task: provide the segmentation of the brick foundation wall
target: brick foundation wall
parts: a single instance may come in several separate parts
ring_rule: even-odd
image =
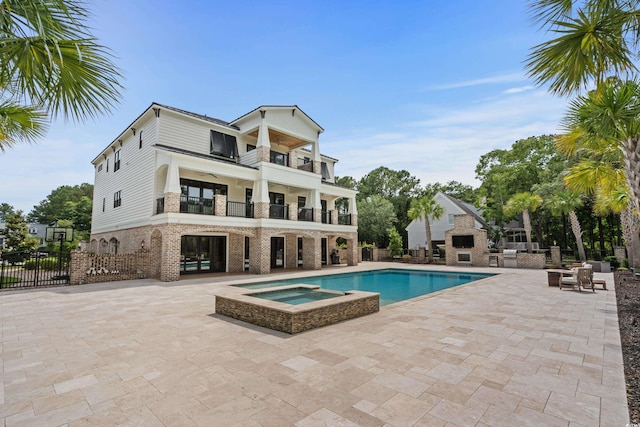
[[[148,277],[151,269],[150,256],[150,251],[146,249],[141,249],[134,253],[124,254],[100,254],[100,255],[85,251],[71,251],[70,276],[70,284],[73,285],[138,279]]]
[[[346,260],[349,265],[357,265],[357,233],[342,233],[315,231],[302,231],[298,229],[278,228],[207,226],[196,224],[185,224],[171,223],[116,230],[106,233],[96,233],[91,236],[92,245],[100,246],[97,242],[103,240],[108,241],[114,238],[119,241],[118,253],[127,254],[137,253],[143,246],[151,252],[149,264],[144,270],[145,276],[165,281],[177,281],[180,277],[181,236],[197,234],[226,235],[228,240],[228,272],[244,272],[244,237],[248,235],[250,242],[250,272],[256,274],[267,274],[271,272],[270,244],[272,236],[285,236],[285,262],[287,268],[297,268],[297,237],[303,237],[303,269],[321,269],[321,237],[331,238],[329,248],[337,236],[344,237],[349,245]]]

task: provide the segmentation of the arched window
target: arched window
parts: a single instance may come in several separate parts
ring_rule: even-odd
[[[108,253],[113,254],[117,254],[118,252],[119,241],[115,238],[112,238],[109,242],[109,249]]]

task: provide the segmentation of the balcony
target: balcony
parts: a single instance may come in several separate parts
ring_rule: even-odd
[[[306,162],[302,159],[298,159],[297,169],[300,170],[310,172],[314,172],[313,166],[313,162]]]
[[[245,203],[241,202],[227,201],[227,216],[235,217],[239,217],[254,218],[254,207],[253,203]]]
[[[313,222],[314,220],[314,212],[313,208],[300,208],[298,212],[298,220],[300,221],[304,221]]]
[[[352,221],[351,214],[338,214],[338,224],[343,225],[352,225]]]
[[[180,202],[180,213],[186,213],[206,215],[215,215],[215,206],[214,199],[205,198],[199,197],[193,197],[181,195]]]
[[[289,219],[288,206],[289,205],[284,205],[270,204],[269,209],[269,218],[276,219]]]

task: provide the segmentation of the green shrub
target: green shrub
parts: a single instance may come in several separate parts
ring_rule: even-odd
[[[618,257],[614,256],[608,256],[604,258],[604,261],[608,261],[610,263],[611,267],[613,270],[617,270],[620,266],[620,261]]]
[[[30,259],[23,264],[23,268],[27,270],[35,270],[37,264],[40,269],[51,271],[57,270],[59,267],[59,259],[52,257],[47,258],[43,258],[38,260],[34,259]],[[66,267],[66,262],[62,262],[62,267]]]
[[[629,269],[629,260],[628,258],[624,258],[623,261],[623,267],[627,269]]]

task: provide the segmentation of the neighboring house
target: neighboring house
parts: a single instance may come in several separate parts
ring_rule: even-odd
[[[29,237],[33,237],[38,239],[40,247],[45,246],[46,242],[45,241],[46,228],[49,227],[45,224],[29,223],[28,228]],[[6,249],[5,238],[4,234],[6,223],[0,223],[0,249]]]
[[[445,232],[454,228],[454,215],[469,214],[473,215],[476,229],[489,229],[489,226],[482,217],[479,212],[473,205],[440,192],[434,196],[435,201],[443,208],[444,214],[438,219],[429,218],[429,222],[431,227],[432,243],[436,246],[444,246],[445,240]],[[426,248],[426,235],[424,219],[413,220],[406,228],[408,235],[408,249],[417,249],[421,247]]]
[[[97,253],[131,253],[143,248],[151,250],[152,276],[166,281],[177,280],[184,273],[233,272],[268,273],[275,268],[321,269],[340,236],[348,242],[347,264],[357,265],[357,215],[354,191],[334,184],[334,166],[337,160],[321,154],[318,139],[323,129],[297,106],[262,106],[230,122],[224,121],[159,104],[153,103],[102,151],[92,162],[95,168],[92,228],[89,249]],[[346,212],[336,212],[336,202],[346,198],[348,206]]]

